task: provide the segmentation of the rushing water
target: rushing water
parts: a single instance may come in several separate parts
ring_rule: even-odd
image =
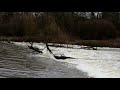
[[[0,43],[0,78],[86,78],[88,77],[87,74],[80,71],[72,67],[68,67],[67,65],[68,65],[67,63],[55,61],[52,55],[49,53],[48,53],[46,49],[43,50],[44,54],[42,55],[31,50],[27,47],[28,43],[20,42],[22,43],[13,42],[15,43],[1,42]],[[36,44],[40,47],[38,48],[44,48],[44,44]],[[51,59],[52,57],[53,59]]]
[[[109,48],[105,47],[101,48],[98,48],[98,50],[92,50],[78,49],[66,48],[50,47],[53,52],[53,53],[58,54],[62,53],[63,54],[67,56],[73,57],[77,59],[58,60],[61,62],[65,62],[69,63],[68,66],[68,68],[70,64],[71,66],[88,73],[89,76],[97,78],[120,78],[120,48]],[[46,46],[44,44],[36,43],[35,42],[35,46],[42,48]],[[51,55],[47,53],[49,52],[44,51],[44,55],[42,56],[48,57],[48,56],[50,57]],[[71,47],[80,47],[78,46],[74,46],[74,45]]]

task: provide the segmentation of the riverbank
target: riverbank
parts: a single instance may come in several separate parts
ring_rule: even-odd
[[[117,39],[103,40],[78,40],[76,39],[64,42],[66,41],[62,40],[64,41],[59,40],[55,41],[49,41],[49,43],[59,43],[64,44],[79,45],[91,46],[98,47],[109,47],[116,48],[120,48],[120,38],[115,38]],[[22,42],[25,41],[23,42],[28,42],[28,38],[26,37],[7,37],[1,36],[0,39],[0,41],[9,41]],[[36,42],[40,43],[38,42],[43,42],[44,44],[45,40],[42,40],[38,38],[33,37],[35,38],[31,38],[30,42],[31,41]]]

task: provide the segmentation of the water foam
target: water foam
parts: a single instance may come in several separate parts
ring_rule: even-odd
[[[76,49],[63,48],[49,47],[55,52],[53,53],[58,53],[62,52],[64,55],[76,58],[77,59],[69,59],[63,60],[64,63],[65,62],[70,63],[67,65],[73,64],[73,65],[76,69],[81,70],[84,72],[87,72],[90,77],[101,78],[120,78],[120,48],[98,48],[98,50],[92,50]],[[45,57],[47,58],[51,58],[55,60],[54,56],[47,51],[47,49],[44,49],[43,51],[43,55],[40,55]],[[44,47],[44,45],[36,43],[36,46],[39,47]],[[61,62],[62,62],[63,61],[62,60],[57,60]],[[77,48],[77,46],[72,46],[75,47]],[[78,47],[80,47],[79,45]],[[20,43],[19,44],[20,46]]]

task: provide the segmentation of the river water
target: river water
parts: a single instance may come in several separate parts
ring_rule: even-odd
[[[55,47],[50,47],[54,54],[60,54],[60,53],[65,55],[68,56],[76,58],[77,59],[72,59],[60,60],[57,61],[61,62],[68,63],[68,67],[73,67],[79,70],[82,70],[84,72],[89,73],[87,74],[91,77],[98,78],[120,78],[120,48],[116,48],[102,47],[103,48],[98,47],[98,50],[90,50],[80,49],[78,48],[82,46],[71,45],[73,46],[71,46],[72,48]],[[40,56],[47,57],[54,59],[52,56],[53,55],[48,54],[46,50],[44,50],[44,54]],[[34,45],[40,48],[44,48],[45,46],[44,44],[40,43],[35,43]],[[16,45],[26,46],[28,44],[26,43],[16,43]],[[37,53],[35,56],[39,56]]]
[[[0,42],[0,78],[89,78],[87,74],[81,71],[80,71],[73,67],[67,67],[71,65],[68,65],[68,63],[62,62],[58,62],[60,61],[55,60],[50,57],[44,56],[47,54],[41,55],[31,50],[26,46],[29,44],[25,43],[18,43],[16,42],[12,43],[4,42]],[[44,54],[45,52],[47,53],[45,49]]]

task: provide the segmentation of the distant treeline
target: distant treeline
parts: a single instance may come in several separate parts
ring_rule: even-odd
[[[120,13],[118,12],[0,12],[0,36],[8,36],[17,37],[15,36],[22,37],[26,37],[27,39],[34,38],[38,39],[39,40],[56,41],[65,42],[69,40],[75,39],[79,39],[96,40],[101,40],[114,38],[119,37],[120,33]]]

